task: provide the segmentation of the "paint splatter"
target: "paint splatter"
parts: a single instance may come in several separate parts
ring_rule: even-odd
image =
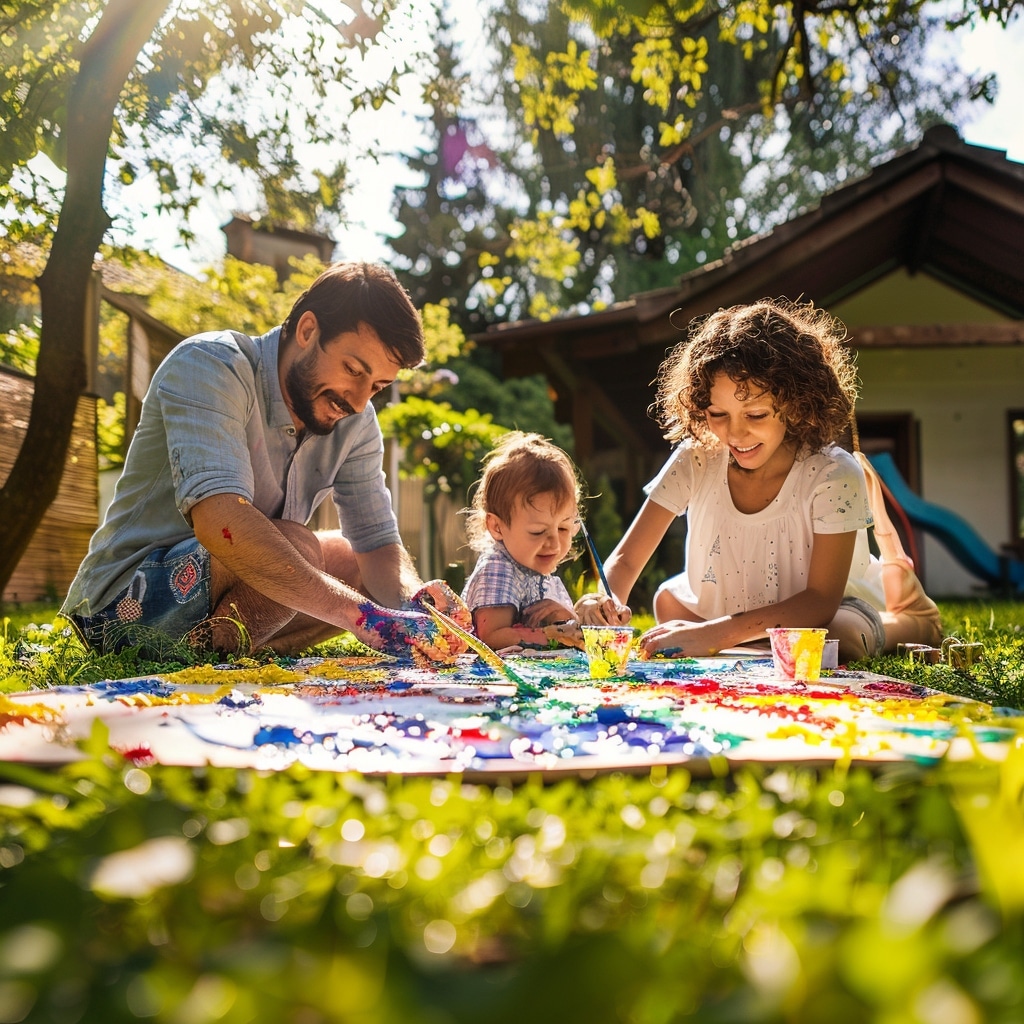
[[[732,762],[864,761],[930,763],[948,756],[1002,758],[1021,723],[988,706],[867,673],[838,671],[812,685],[774,679],[770,661],[753,659],[630,660],[628,676],[593,682],[583,656],[574,650],[510,657],[516,675],[532,685],[527,693],[470,654],[457,656],[449,666],[429,662],[384,610],[367,604],[363,617],[402,657],[306,658],[281,667],[202,667],[204,672],[112,681],[0,697],[0,760],[47,761],[73,760],[98,719],[108,727],[110,747],[135,764],[205,764],[272,769],[301,764],[315,770],[402,773],[590,769],[698,762],[723,757]],[[416,642],[436,642],[429,618]]]
[[[146,767],[158,764],[157,760],[150,749],[145,746],[132,747],[134,748],[123,749],[119,751],[122,757],[137,767]]]

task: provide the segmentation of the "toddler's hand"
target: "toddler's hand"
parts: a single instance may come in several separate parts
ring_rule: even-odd
[[[546,648],[566,647],[584,650],[584,644],[582,630],[578,623],[571,621],[543,626],[542,631],[546,641]]]
[[[498,653],[507,653],[513,650],[551,650],[568,647],[583,650],[584,646],[582,629],[574,620],[530,627],[521,622],[511,627],[511,631],[519,637],[518,641],[510,645],[501,647]]]
[[[521,621],[525,625],[531,627],[541,627],[546,625],[564,623],[575,618],[573,610],[552,599],[543,599],[522,609]]]

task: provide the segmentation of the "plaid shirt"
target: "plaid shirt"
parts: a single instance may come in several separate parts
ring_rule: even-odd
[[[521,617],[523,609],[543,599],[552,599],[572,609],[573,603],[562,580],[556,575],[543,575],[521,565],[509,555],[503,543],[496,541],[479,559],[463,590],[462,597],[472,611],[482,607],[511,606],[515,608],[517,622]]]

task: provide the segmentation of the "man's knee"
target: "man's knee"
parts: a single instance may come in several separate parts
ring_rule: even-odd
[[[316,568],[322,571],[325,567],[325,556],[323,548],[317,534],[301,523],[283,520],[275,520],[274,525],[305,559]]]
[[[361,575],[358,564],[350,543],[338,529],[330,531],[319,531],[316,535],[320,545],[324,561],[323,567],[326,572],[357,590],[361,588]]]

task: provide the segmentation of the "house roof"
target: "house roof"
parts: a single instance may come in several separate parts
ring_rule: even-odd
[[[546,371],[558,392],[571,391],[573,404],[583,391],[596,413],[604,413],[618,442],[660,444],[657,428],[645,414],[654,393],[650,385],[668,348],[677,343],[691,318],[725,306],[772,296],[809,299],[827,309],[898,269],[929,274],[1013,320],[1024,320],[1024,165],[1008,160],[1004,151],[966,144],[951,126],[931,128],[919,144],[874,169],[870,174],[825,196],[815,208],[766,233],[733,246],[722,259],[684,275],[675,286],[639,294],[602,311],[586,315],[496,325],[476,339],[501,351],[508,376]],[[909,344],[1024,343],[1024,323],[980,325],[935,325],[916,331]],[[850,340],[855,347],[907,345],[908,332],[900,327],[861,330]],[[579,409],[569,413],[578,423]]]

